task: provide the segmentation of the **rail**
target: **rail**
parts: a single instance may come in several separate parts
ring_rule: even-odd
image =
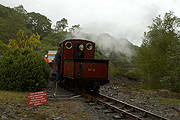
[[[128,118],[132,120],[170,120],[168,119],[163,117],[155,114],[153,113],[140,108],[129,104],[124,102],[108,96],[101,94],[83,94],[84,97],[85,95],[85,97],[97,102],[98,103],[102,104],[107,107],[116,112],[120,112],[125,118]]]

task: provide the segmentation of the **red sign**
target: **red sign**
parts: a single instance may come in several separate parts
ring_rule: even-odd
[[[28,100],[28,106],[30,107],[31,106],[35,106],[44,104],[48,104],[47,96],[46,92],[47,93],[46,91],[39,91],[41,92],[29,93],[27,94]]]

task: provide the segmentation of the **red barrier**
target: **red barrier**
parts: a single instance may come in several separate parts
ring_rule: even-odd
[[[28,106],[30,107],[31,106],[35,106],[44,104],[48,104],[47,96],[46,92],[47,93],[46,91],[42,91],[38,92],[30,93],[27,94],[28,100]]]

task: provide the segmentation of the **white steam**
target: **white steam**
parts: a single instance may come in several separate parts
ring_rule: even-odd
[[[84,38],[89,40],[95,42],[98,47],[101,51],[102,52],[107,56],[108,56],[112,53],[110,52],[121,53],[125,55],[130,58],[133,56],[134,52],[130,47],[132,44],[133,43],[130,43],[127,39],[123,38],[116,38],[112,36],[108,33],[97,33],[97,34],[78,31],[79,32],[74,32],[73,35],[74,38]]]

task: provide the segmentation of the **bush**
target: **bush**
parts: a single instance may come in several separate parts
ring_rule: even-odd
[[[179,43],[175,43],[171,44],[171,48],[170,46],[168,50],[167,61],[168,59],[167,66],[167,70],[166,75],[162,77],[161,82],[163,86],[163,88],[165,88],[172,91],[176,92],[180,92],[180,53],[179,55],[180,51],[180,43],[178,42]]]
[[[137,73],[136,69],[130,69],[132,70],[128,70],[128,71],[124,73],[124,76],[128,78],[129,79],[136,80],[140,79],[138,77],[138,71]]]
[[[122,70],[120,66],[117,67],[112,70],[112,74],[114,77],[118,76],[122,76],[123,72],[122,74]]]
[[[6,54],[4,56],[1,60],[0,58],[0,89],[5,90],[25,91],[37,91],[42,90],[45,86],[46,88],[48,80],[49,72],[49,68],[47,64],[44,60],[44,59],[40,54],[35,51],[29,50],[28,49],[23,51],[22,51],[18,49],[14,51],[10,51]]]
[[[7,49],[8,48],[6,44],[4,44],[0,39],[0,56],[4,54]]]

